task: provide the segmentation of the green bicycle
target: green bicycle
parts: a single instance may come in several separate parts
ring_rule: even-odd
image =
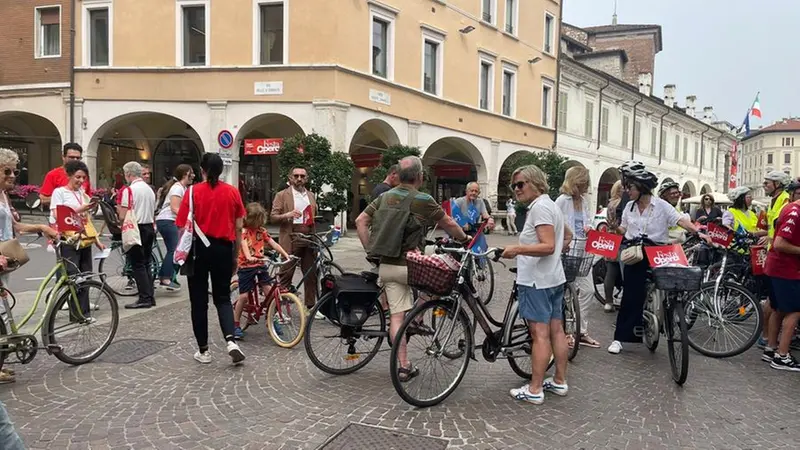
[[[119,322],[119,315],[116,297],[102,282],[103,274],[88,273],[68,274],[66,264],[72,264],[61,257],[61,246],[75,244],[69,241],[55,242],[57,263],[39,286],[34,302],[20,322],[16,322],[13,315],[13,309],[17,302],[12,292],[0,282],[0,301],[5,311],[0,322],[0,370],[9,355],[16,356],[17,363],[26,364],[32,361],[40,348],[70,365],[80,365],[93,361],[107,349],[115,336]],[[41,318],[32,330],[21,331],[35,315],[43,298],[45,307]],[[41,347],[34,335],[41,329]],[[76,345],[82,339],[93,342],[83,346]],[[55,281],[54,286],[45,292],[51,281]]]

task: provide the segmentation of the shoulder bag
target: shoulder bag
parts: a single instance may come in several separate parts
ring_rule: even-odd
[[[627,247],[620,252],[620,261],[626,265],[635,265],[642,261],[644,257],[643,250],[643,246],[640,242],[640,244]],[[646,230],[655,207],[651,202],[651,208],[644,226],[644,228],[641,232],[640,235],[646,234]],[[633,207],[639,207],[635,203]]]

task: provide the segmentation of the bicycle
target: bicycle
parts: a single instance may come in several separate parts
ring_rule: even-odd
[[[579,298],[580,290],[575,285],[575,280],[579,277],[586,277],[592,269],[594,257],[586,253],[585,248],[586,239],[574,238],[569,250],[561,255],[561,261],[566,280],[564,287],[563,325],[565,334],[569,337],[573,346],[569,348],[568,357],[570,361],[578,354],[581,333],[580,302]]]
[[[113,341],[119,322],[118,304],[115,296],[105,284],[103,274],[89,273],[68,274],[66,264],[71,262],[62,258],[61,246],[77,244],[78,238],[58,240],[54,243],[57,263],[40,284],[33,305],[18,323],[14,318],[13,309],[16,304],[16,298],[8,288],[0,284],[0,298],[6,315],[0,322],[0,369],[8,356],[13,354],[17,359],[16,363],[27,364],[33,360],[39,350],[44,350],[66,364],[79,365],[91,362],[101,355]],[[98,344],[72,352],[69,339],[87,335],[99,336],[103,339]],[[42,298],[46,307],[39,321],[30,333],[20,332],[35,315]],[[41,330],[41,347],[34,334]],[[55,285],[45,293],[46,288],[53,280]],[[97,296],[89,296],[90,292],[97,291]],[[94,328],[106,329],[99,333]],[[56,332],[65,334],[56,338]],[[80,297],[88,297],[83,303]],[[100,277],[100,282],[94,279]],[[86,329],[93,326],[91,331]],[[68,308],[62,309],[65,304]]]
[[[689,351],[689,344],[687,324],[685,317],[685,298],[688,292],[700,291],[704,272],[699,267],[667,265],[648,269],[645,292],[646,296],[643,314],[644,326],[642,337],[647,348],[652,352],[656,351],[661,333],[666,336],[672,378],[676,384],[683,385],[688,377]],[[631,245],[659,246],[645,236],[642,236],[625,242]]]
[[[482,257],[478,264],[474,264],[470,274],[471,282],[475,290],[474,296],[485,305],[489,304],[493,297],[495,286],[495,275],[491,260]],[[469,235],[473,237],[468,247],[473,248],[478,237],[485,229],[488,224],[488,220],[482,222],[479,226],[478,231]],[[437,228],[436,226],[428,233],[427,242],[435,242],[434,234]]]
[[[113,239],[109,245],[110,251],[109,257],[101,260],[98,266],[98,272],[105,274],[106,276],[105,280],[110,290],[116,295],[124,297],[129,297],[138,296],[138,288],[133,275],[133,269],[131,264],[123,249],[123,245],[121,240]],[[150,262],[151,276],[157,281],[159,272],[164,260],[164,253],[155,238]],[[177,281],[177,269],[173,275],[173,281]],[[111,260],[110,264],[106,260]]]
[[[284,348],[293,348],[301,341],[306,324],[305,306],[295,294],[282,289],[276,275],[280,267],[293,262],[297,258],[293,257],[288,260],[281,262],[268,258],[261,259],[270,271],[271,282],[255,286],[253,290],[248,293],[247,301],[243,310],[245,317],[242,324],[242,332],[251,325],[257,324],[263,314],[266,318],[265,323],[270,336],[277,345]],[[238,291],[238,281],[233,281],[232,289]],[[263,300],[259,300],[259,291],[265,294]],[[289,340],[286,336],[293,336]]]

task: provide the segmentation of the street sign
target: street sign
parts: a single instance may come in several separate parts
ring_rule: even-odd
[[[227,130],[222,130],[218,135],[218,142],[221,147],[226,149],[230,148],[233,144],[233,136],[231,132]]]

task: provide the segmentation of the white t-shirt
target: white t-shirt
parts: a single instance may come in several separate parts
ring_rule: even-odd
[[[133,207],[137,220],[137,224],[152,224],[155,216],[155,205],[156,203],[155,194],[150,186],[140,179],[132,181],[129,189],[123,189],[120,199],[120,205],[126,208],[130,208],[130,197],[129,192],[133,192]]]
[[[656,197],[651,197],[650,205],[641,214],[638,206],[632,207],[635,203],[632,201],[628,202],[624,209],[620,225],[626,230],[625,235],[625,239],[633,239],[645,233],[649,239],[656,243],[665,244],[670,242],[669,228],[676,225],[683,215],[679,212],[670,204],[666,201]]]
[[[298,211],[302,213],[310,204],[310,198],[309,200],[308,190],[305,190],[302,194],[293,187],[291,187],[293,194],[294,202],[294,210]],[[303,224],[304,222],[302,214],[300,217],[294,219],[293,224]]]
[[[547,225],[553,225],[555,237],[555,248],[553,254],[544,257],[522,256],[517,256],[517,284],[540,289],[552,288],[564,284],[566,280],[561,262],[561,258],[564,236],[564,216],[548,195],[543,194],[531,203],[528,210],[524,227],[520,234],[519,241],[520,245],[540,244],[536,231],[536,226]]]
[[[176,221],[176,214],[172,210],[170,206],[171,200],[173,197],[177,197],[181,200],[184,195],[186,188],[179,182],[175,182],[171,187],[166,196],[160,211],[156,217],[156,220],[165,220]]]
[[[85,204],[84,191],[82,187],[78,191],[74,191],[65,186],[54,189],[52,195],[50,205],[50,216],[49,220],[52,225],[56,224],[56,219],[55,215],[57,206],[62,205],[68,206],[76,210]]]

